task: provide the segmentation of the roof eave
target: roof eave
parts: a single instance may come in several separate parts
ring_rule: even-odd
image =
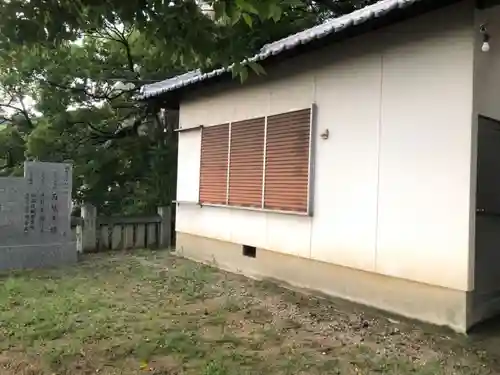
[[[395,10],[381,17],[371,19],[358,25],[354,25],[341,31],[327,35],[304,44],[300,44],[290,49],[269,57],[259,62],[265,68],[272,64],[298,56],[311,51],[320,49],[333,43],[342,41],[368,33],[415,17],[428,12],[467,0],[421,0],[405,8]],[[225,73],[165,92],[157,95],[142,99],[142,101],[154,101],[167,108],[178,108],[182,100],[192,92],[202,87],[210,86],[215,84],[232,80],[232,75],[229,71]]]

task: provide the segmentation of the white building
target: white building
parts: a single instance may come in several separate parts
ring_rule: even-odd
[[[224,68],[207,74],[193,72],[142,88],[144,98],[153,97],[180,111],[177,214],[177,247],[185,256],[202,261],[216,260],[220,267],[253,276],[272,278],[463,331],[495,313],[500,306],[500,215],[500,174],[496,161],[500,161],[500,133],[494,130],[500,117],[500,7],[493,1],[386,0],[266,46],[253,59],[262,63],[268,75],[250,78],[244,85],[234,81]]]

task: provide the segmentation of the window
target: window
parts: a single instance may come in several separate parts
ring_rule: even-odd
[[[228,166],[229,130],[229,123],[217,126],[202,128],[200,179],[200,202],[212,204],[227,204],[227,178]]]
[[[311,109],[302,110],[268,117],[266,147],[265,187],[264,198],[264,208],[287,211],[307,212],[308,204],[309,170],[309,146]]]
[[[271,116],[202,128],[202,139],[200,185],[200,203],[223,205],[288,212],[309,213],[310,165],[310,147],[312,110],[310,108]]]
[[[261,118],[233,123],[231,125],[231,143],[229,169],[229,205],[253,207],[262,208],[262,202],[263,173],[264,151],[265,125],[265,117]]]

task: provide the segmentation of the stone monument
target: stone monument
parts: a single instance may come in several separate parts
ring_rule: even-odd
[[[18,177],[0,178],[0,270],[47,267],[77,262],[76,244],[71,233],[70,217],[71,211],[72,169],[70,164],[59,163],[27,162],[24,165],[24,178]]]

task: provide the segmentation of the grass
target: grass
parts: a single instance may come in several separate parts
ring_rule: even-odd
[[[96,374],[115,375],[150,374],[157,375],[304,374],[490,374],[499,373],[500,340],[494,335],[478,341],[442,330],[405,321],[395,321],[371,311],[341,301],[320,299],[281,288],[272,283],[254,281],[171,256],[168,252],[117,253],[89,256],[76,266],[58,270],[18,272],[3,276],[0,291],[0,375],[77,375]]]

